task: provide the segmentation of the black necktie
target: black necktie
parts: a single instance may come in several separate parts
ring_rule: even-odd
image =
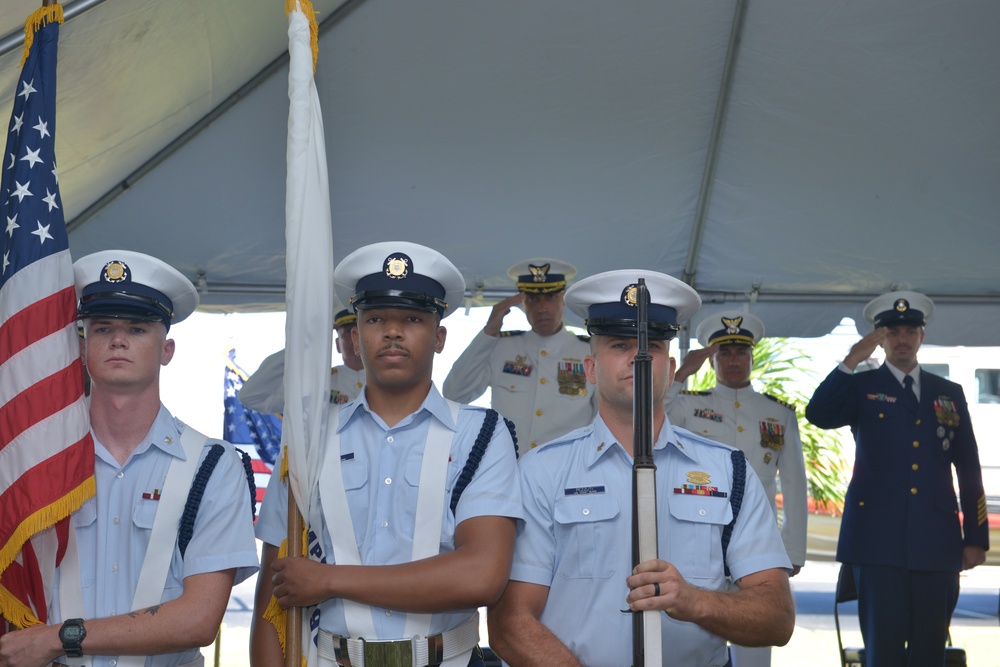
[[[916,410],[919,406],[919,402],[913,389],[914,380],[912,376],[906,375],[903,380],[905,400],[909,406]]]

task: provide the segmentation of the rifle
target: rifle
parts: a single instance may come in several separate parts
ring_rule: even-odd
[[[653,457],[653,413],[652,358],[648,350],[648,290],[644,278],[639,278],[637,288],[637,308],[638,348],[633,367],[633,469],[632,545],[633,565],[657,558],[657,532],[655,468]],[[633,667],[662,666],[661,616],[658,610],[633,612]]]

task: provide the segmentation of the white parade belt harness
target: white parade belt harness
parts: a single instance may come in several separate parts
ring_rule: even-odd
[[[459,626],[440,634],[428,636],[432,614],[407,613],[404,632],[408,639],[390,640],[364,639],[377,636],[373,625],[370,606],[344,599],[347,627],[353,637],[344,637],[319,629],[316,651],[319,657],[345,667],[433,667],[465,654],[464,666],[479,640],[478,611]],[[411,555],[413,561],[439,554],[442,519],[442,502],[446,485],[448,456],[454,434],[436,419],[432,419],[426,440],[419,482],[413,545]],[[331,411],[322,472],[326,494],[319,494],[324,515],[342,528],[331,535],[336,564],[362,565],[340,466],[339,411]],[[453,420],[457,422],[460,405],[447,400]]]
[[[447,660],[463,655],[469,656],[479,640],[478,628],[479,617],[478,612],[460,625],[443,633],[427,637],[417,636],[410,639],[396,640],[369,640],[343,637],[319,630],[318,653],[320,657],[334,662],[345,667],[396,667],[406,665],[417,667],[433,667]]]

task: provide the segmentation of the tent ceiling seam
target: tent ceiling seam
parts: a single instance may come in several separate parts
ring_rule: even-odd
[[[730,101],[737,58],[741,43],[743,30],[746,20],[747,7],[749,0],[737,0],[734,11],[734,15],[713,123],[702,177],[685,266],[681,278],[686,283],[693,287],[709,205],[711,200],[716,170],[721,147],[721,140]]]

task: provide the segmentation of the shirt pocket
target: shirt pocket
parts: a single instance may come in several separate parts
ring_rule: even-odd
[[[450,508],[451,498],[454,487],[454,481],[457,477],[455,470],[456,465],[464,466],[467,461],[463,460],[459,464],[454,461],[449,463],[449,469],[446,474],[445,487],[439,502],[443,512],[440,540],[440,553],[454,551],[455,542],[454,535],[456,527],[455,517]],[[405,525],[410,526],[416,525],[416,507],[420,489],[420,476],[423,462],[421,457],[414,456],[407,461],[404,472],[404,477],[407,484],[406,495],[403,504],[406,521]]]
[[[369,467],[367,461],[354,458],[346,460],[341,459],[341,473],[344,484],[345,494],[347,498],[356,535],[360,541],[365,534],[365,524],[367,520],[369,503],[370,504],[368,487],[369,479]],[[328,556],[332,556],[332,551]]]
[[[73,515],[73,524],[77,539],[79,554],[97,554],[97,527],[96,523],[97,513],[96,498],[91,498],[82,505]],[[90,563],[91,567],[84,569],[84,563],[93,559],[80,558],[80,566],[81,587],[86,588],[93,586],[96,576],[97,562]]]
[[[134,548],[138,550],[130,556],[131,560],[139,569],[135,571],[135,576],[138,577],[148,552],[149,543],[158,510],[162,501],[147,499],[141,499],[133,506],[132,515],[132,522],[135,532]],[[175,537],[171,559],[160,603],[175,599],[181,595],[184,575],[183,561],[180,557],[178,543]]]
[[[561,562],[557,564],[557,573],[567,578],[583,578],[606,579],[614,574],[614,565],[619,561],[615,554],[619,546],[618,526],[621,522],[616,520],[621,512],[616,498],[605,494],[587,494],[574,496],[564,496],[556,500],[553,509],[557,543],[562,545],[559,556]]]
[[[674,494],[668,504],[671,521],[667,525],[669,530],[666,540],[670,554],[667,558],[688,579],[714,579],[721,575],[724,568],[721,542],[723,529],[732,521],[733,516],[729,498]]]
[[[493,387],[493,392],[501,392],[501,394],[516,395],[520,395],[534,391],[538,381],[536,377],[537,370],[533,370],[532,375],[528,376],[519,375],[511,373],[501,373]]]

